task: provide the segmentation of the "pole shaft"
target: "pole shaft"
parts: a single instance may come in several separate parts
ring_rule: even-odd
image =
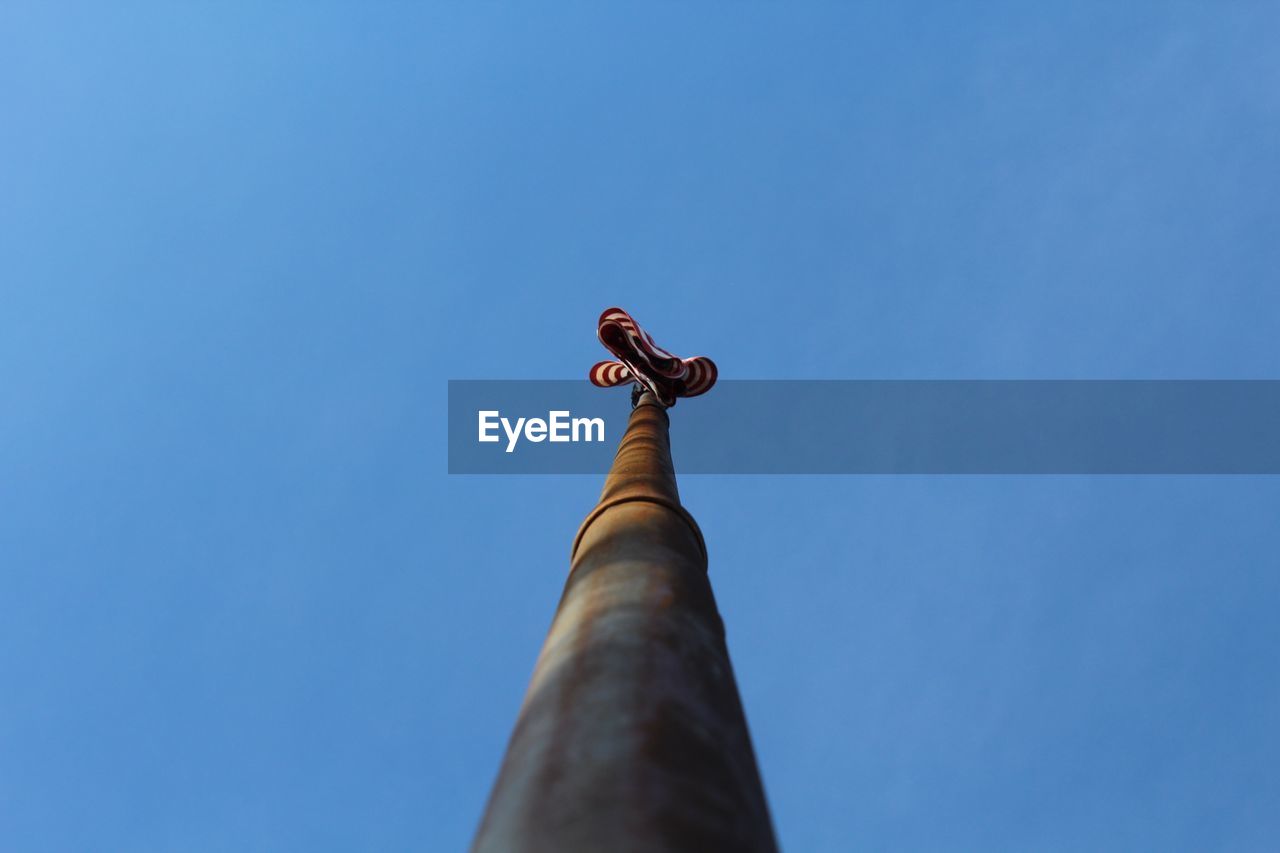
[[[667,412],[645,393],[634,410],[611,469],[600,502],[584,522],[575,541],[568,581],[536,667],[472,851],[543,851],[776,851],[776,844],[716,605],[708,579],[705,547],[696,524],[680,505],[670,456]]]

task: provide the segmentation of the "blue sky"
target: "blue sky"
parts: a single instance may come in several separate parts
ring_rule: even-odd
[[[0,848],[25,851],[458,850],[471,838],[564,578],[570,539],[601,486],[596,477],[451,478],[444,473],[447,378],[578,378],[602,354],[592,324],[605,305],[624,304],[676,352],[706,352],[733,378],[1276,378],[1280,255],[1280,12],[1272,3],[1026,4],[571,4],[537,10],[456,4],[8,5],[0,12],[0,803]],[[680,483],[709,543],[711,570],[780,838],[788,850],[1264,850],[1280,844],[1280,657],[1279,480],[1263,477],[706,477]]]

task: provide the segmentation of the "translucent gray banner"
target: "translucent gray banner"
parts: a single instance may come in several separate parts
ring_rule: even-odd
[[[724,380],[703,397],[679,401],[670,413],[673,456],[680,474],[1280,474],[1280,380],[1188,380],[1164,381],[922,380]],[[598,389],[583,381],[449,381],[448,465],[450,474],[597,474],[607,471],[631,411],[628,389]]]

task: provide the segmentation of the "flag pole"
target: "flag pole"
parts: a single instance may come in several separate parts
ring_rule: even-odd
[[[618,853],[622,851],[735,851],[771,853],[777,849],[766,801],[707,571],[706,547],[697,524],[680,503],[670,451],[668,412],[649,390],[637,399],[597,506],[587,515],[574,541],[565,589],[535,669],[473,847],[474,853],[537,851]]]

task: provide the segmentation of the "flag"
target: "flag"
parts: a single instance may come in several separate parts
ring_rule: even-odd
[[[674,407],[677,397],[693,397],[704,393],[714,385],[718,372],[713,360],[703,356],[682,359],[659,347],[628,313],[616,307],[603,311],[598,324],[598,336],[601,342],[618,360],[598,362],[589,372],[589,380],[598,387],[614,387],[636,381],[652,393],[664,407]]]

